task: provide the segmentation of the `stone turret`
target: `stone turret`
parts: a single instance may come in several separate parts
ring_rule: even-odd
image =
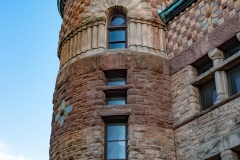
[[[165,36],[166,26],[159,17],[157,9],[167,5],[168,2],[162,1],[150,0],[58,0],[59,10],[63,20],[60,35],[58,51],[58,56],[60,60],[60,67],[58,75],[53,99],[54,107],[53,111],[52,130],[50,145],[50,160],[66,159],[69,160],[87,159],[174,159],[175,155],[172,125],[172,115],[169,68],[166,51]],[[112,139],[110,138],[124,134],[123,138]],[[119,23],[122,19],[123,23]]]

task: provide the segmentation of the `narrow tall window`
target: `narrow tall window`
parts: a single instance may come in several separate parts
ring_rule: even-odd
[[[230,91],[232,96],[233,95],[240,92],[240,66],[237,67],[229,71],[228,74],[230,86]]]
[[[106,140],[107,144],[106,149],[106,154],[107,160],[126,160],[127,158],[126,153],[126,124],[124,123],[115,123],[111,124],[107,124],[106,130],[107,128],[106,135]]]
[[[213,81],[211,82],[206,84],[200,88],[201,92],[202,109],[203,110],[205,110],[209,108],[214,105],[215,100],[216,102],[217,95],[216,91],[215,82]]]
[[[124,14],[120,12],[114,12],[109,16],[108,23],[108,43],[109,41],[108,48],[111,49],[117,49],[126,48],[127,42],[127,34],[126,30],[127,26],[126,18],[125,14]]]

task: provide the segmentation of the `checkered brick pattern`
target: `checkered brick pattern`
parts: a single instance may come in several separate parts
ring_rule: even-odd
[[[167,28],[166,40],[167,44],[167,52],[170,59],[182,51],[186,49],[195,42],[201,37],[209,33],[220,24],[224,23],[224,20],[229,19],[229,17],[236,15],[240,10],[240,1],[238,0],[219,0],[215,1],[211,0],[203,0],[194,4],[190,7],[188,8],[171,22],[169,24]],[[200,11],[202,7],[207,3],[209,2],[217,2],[219,5],[220,12],[219,13],[216,21],[207,28],[203,28],[199,23],[199,18],[201,14]]]

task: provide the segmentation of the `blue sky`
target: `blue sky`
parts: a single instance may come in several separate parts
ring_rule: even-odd
[[[59,61],[57,57],[57,47],[60,27],[62,20],[57,10],[57,0],[0,0],[0,99],[1,103],[0,108],[0,160],[45,160],[49,159],[49,142],[51,130],[51,119],[53,106],[52,99],[57,74],[59,67]]]

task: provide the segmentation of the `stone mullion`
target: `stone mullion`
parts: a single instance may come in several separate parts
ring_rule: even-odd
[[[68,40],[67,43],[67,50],[65,58],[66,58],[65,61],[65,62],[69,60],[70,58],[70,40]]]
[[[73,51],[74,41],[74,37],[71,37],[70,42],[70,52],[69,56],[70,54],[69,58],[70,60],[73,56]]]
[[[92,29],[90,26],[87,30],[87,42],[86,47],[87,45],[86,51],[88,51],[92,49]]]
[[[216,71],[215,74],[215,82],[217,95],[217,99],[215,103],[218,103],[222,101],[228,97],[229,95],[228,96],[227,80],[227,76],[225,71]],[[213,64],[213,66],[216,67],[220,64],[221,64],[224,58],[223,52],[220,50],[216,48],[215,49],[209,52],[208,55],[211,60],[212,58]]]
[[[87,37],[87,30],[83,30],[82,33],[82,52],[85,53],[86,51],[86,47],[87,43],[86,45]]]
[[[136,26],[136,40],[137,50],[140,50],[141,52],[142,48],[142,24],[141,23],[137,23]]]
[[[135,39],[136,41],[136,24],[134,22],[130,22],[129,27],[130,28],[129,33],[129,45],[130,49],[134,49],[136,44]]]
[[[148,37],[148,46],[149,48],[153,48],[153,26],[152,25],[148,25],[148,31],[147,29]]]
[[[166,48],[165,35],[165,31],[163,29],[159,29],[159,47],[160,51],[166,52]]]
[[[105,38],[106,34],[105,36],[105,31],[106,29],[104,24],[100,24],[98,27],[98,48],[102,48],[105,49],[106,47],[106,43]]]
[[[64,52],[64,47],[62,47],[61,55],[60,60],[60,67],[62,67],[63,63],[63,56],[64,54],[63,50]]]
[[[154,27],[153,30],[153,43],[155,51],[155,52],[159,52],[159,37],[160,39],[159,35],[159,31],[158,27]]]
[[[143,50],[147,52],[148,52],[148,28],[147,24],[142,24],[142,42]]]
[[[98,38],[97,40],[98,31],[98,27],[97,26],[93,26],[93,30],[92,39],[92,48],[95,49],[97,48]]]
[[[77,47],[77,55],[80,54],[81,54],[81,50],[82,40],[82,32],[78,32],[78,36]]]
[[[78,34],[75,34],[74,39],[74,41],[73,44],[74,42],[73,47],[73,56],[74,58],[77,54],[77,44],[78,38]]]

